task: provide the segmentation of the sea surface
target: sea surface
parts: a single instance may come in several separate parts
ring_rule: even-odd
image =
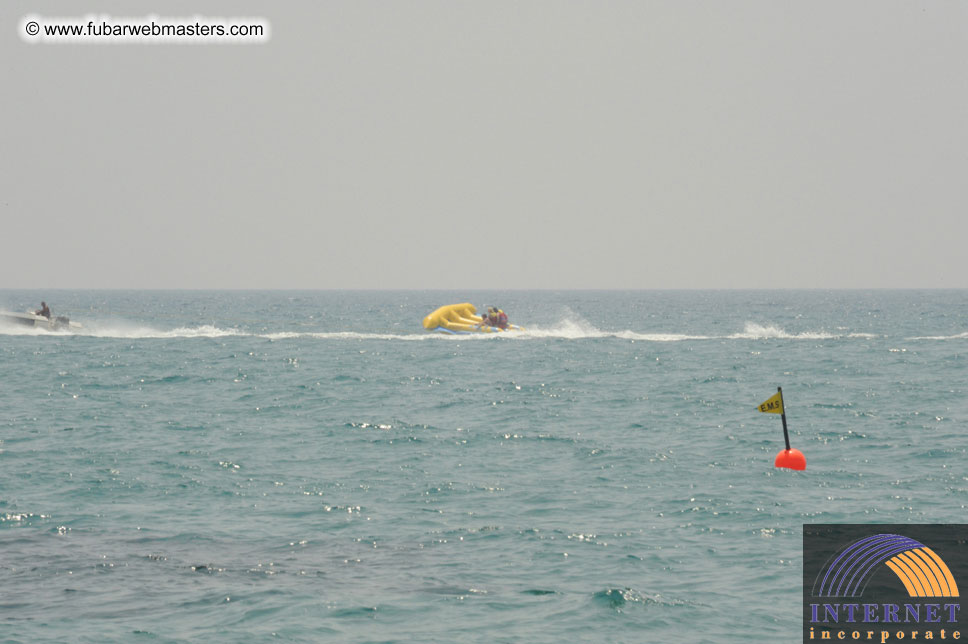
[[[74,333],[0,327],[0,642],[785,642],[801,638],[803,523],[967,523],[968,291],[317,291],[7,291],[0,291],[0,310],[36,309],[42,299],[84,327]],[[465,301],[502,307],[526,332],[450,337],[422,330],[421,319],[438,306]],[[781,418],[756,408],[783,386],[792,445],[807,456],[805,472],[773,468],[774,457],[784,446]]]

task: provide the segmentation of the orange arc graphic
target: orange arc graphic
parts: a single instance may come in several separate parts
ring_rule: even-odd
[[[947,582],[949,593],[947,596],[952,597],[959,597],[959,591],[956,583],[948,567],[934,551],[927,547],[919,549],[933,560],[940,570]]]
[[[898,554],[885,562],[888,566],[898,577],[911,597],[959,597],[958,589],[950,570],[937,554],[925,547]]]
[[[941,596],[941,591],[937,584],[933,579],[934,575],[923,566],[920,559],[911,556],[911,551],[900,553],[897,557],[902,559],[906,562],[917,577],[924,591],[924,596],[936,597]]]
[[[918,550],[914,550],[909,554],[912,558],[916,557],[920,559],[923,568],[930,573],[929,579],[933,580],[932,587],[936,589],[939,594],[934,596],[950,596],[950,590],[944,575],[933,560],[923,553]]]
[[[897,567],[896,571],[900,577],[902,573],[907,581],[913,588],[913,592],[909,591],[910,597],[926,597],[925,587],[918,575],[911,568],[909,561],[899,556],[895,556],[890,561]]]
[[[906,570],[901,569],[898,564],[895,564],[893,558],[884,563],[894,572],[904,585],[910,597],[915,597],[920,596],[918,590],[913,585],[907,574]]]

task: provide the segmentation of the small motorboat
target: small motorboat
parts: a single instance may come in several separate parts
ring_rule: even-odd
[[[476,314],[476,307],[468,302],[443,306],[439,308],[424,318],[423,323],[424,329],[453,334],[490,333],[525,330],[521,327],[512,324],[504,329],[486,324],[483,317]]]
[[[0,323],[11,325],[19,325],[57,331],[66,330],[70,330],[82,328],[80,324],[73,322],[66,316],[51,316],[50,318],[29,312],[23,313],[0,311]]]

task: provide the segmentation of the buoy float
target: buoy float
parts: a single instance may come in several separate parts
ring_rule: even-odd
[[[793,448],[780,451],[777,455],[774,463],[775,467],[781,467],[796,470],[805,470],[806,466],[806,459],[802,452]]]

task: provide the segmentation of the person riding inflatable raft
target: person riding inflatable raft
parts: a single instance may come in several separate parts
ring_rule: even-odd
[[[501,310],[492,306],[488,307],[488,313],[484,316],[477,315],[475,305],[468,303],[461,303],[444,306],[434,311],[423,319],[424,329],[456,334],[501,332],[511,330],[523,330],[521,327],[508,323],[507,315]]]

